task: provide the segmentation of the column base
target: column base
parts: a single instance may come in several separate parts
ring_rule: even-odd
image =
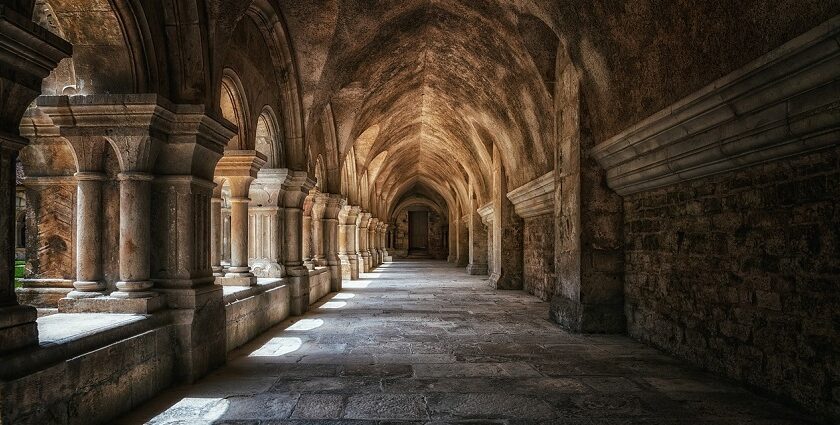
[[[342,268],[343,270],[341,263],[337,261],[329,261],[327,266],[329,270],[330,276],[330,290],[333,292],[340,292],[342,289]]]
[[[466,268],[467,274],[472,275],[487,275],[488,271],[488,266],[485,264],[469,264]]]
[[[149,314],[162,309],[166,306],[165,299],[157,293],[151,292],[152,296],[143,298],[133,297],[124,298],[111,296],[104,296],[92,298],[64,298],[59,301],[58,307],[60,313],[106,313]]]
[[[22,287],[15,290],[19,304],[33,306],[37,308],[56,308],[59,300],[74,290],[73,281],[68,279],[21,279]]]
[[[31,346],[38,345],[37,311],[34,307],[22,305],[17,305],[13,306],[0,307],[0,339],[3,343],[0,346],[0,353],[4,353]]]
[[[505,273],[494,273],[496,272],[490,274],[489,282],[491,286],[495,289],[502,290],[519,290],[523,289],[523,283],[521,278],[506,276]]]
[[[104,282],[96,281],[73,281],[74,290],[67,294],[66,298],[93,298],[105,295],[106,286]]]
[[[284,267],[277,262],[269,260],[254,260],[251,265],[251,269],[254,276],[266,278],[281,278],[284,274]]]
[[[287,275],[285,278],[290,290],[290,314],[297,316],[302,315],[309,309],[309,271],[306,267],[300,266],[287,266]]]
[[[225,273],[223,267],[221,266],[213,266],[212,269],[212,275],[215,277],[223,277]]]
[[[176,351],[178,366],[174,368],[177,381],[186,384],[192,383],[214,369],[224,364],[226,360],[225,313],[222,287],[213,284],[192,288],[172,288],[160,290],[161,296],[167,300],[168,311],[177,327],[176,337],[180,348]]]
[[[551,319],[562,327],[572,332],[579,333],[607,333],[622,334],[626,332],[626,321],[623,304],[586,304],[559,295],[552,297],[549,314]]]
[[[215,282],[220,285],[227,286],[255,286],[257,283],[257,278],[250,273],[230,273],[230,272],[224,275],[226,276],[216,278]]]

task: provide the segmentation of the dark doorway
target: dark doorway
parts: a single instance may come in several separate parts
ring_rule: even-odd
[[[428,211],[409,211],[409,254],[416,253],[424,253],[428,252],[428,232],[429,216]]]

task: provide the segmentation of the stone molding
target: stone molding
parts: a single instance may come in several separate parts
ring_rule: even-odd
[[[72,54],[72,45],[66,41],[33,22],[30,16],[23,16],[6,5],[0,5],[0,44],[4,50],[0,56],[0,63],[5,67],[13,68],[20,72],[21,77],[29,77],[27,81],[23,81],[34,91],[39,91],[43,79],[47,77],[59,62]]]
[[[711,175],[835,145],[840,139],[840,45],[836,42],[840,32],[840,16],[838,16],[712,83],[593,148],[592,155],[607,172],[607,184],[621,196]]]
[[[259,170],[266,164],[267,160],[266,156],[260,152],[255,150],[227,150],[216,166],[216,174],[223,177],[241,176],[246,177],[257,178]]]
[[[516,214],[522,218],[529,218],[552,213],[554,209],[554,192],[555,186],[554,171],[552,171],[527,183],[507,193],[507,198],[513,203]]]
[[[477,211],[483,222],[486,226],[490,226],[492,224],[495,210],[494,211],[494,206],[492,202],[490,202],[480,207],[479,207]]]

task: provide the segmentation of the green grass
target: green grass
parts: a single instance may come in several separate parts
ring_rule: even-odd
[[[20,260],[16,260],[15,263],[15,287],[20,287],[21,285],[19,279],[24,277],[25,269],[25,261]]]

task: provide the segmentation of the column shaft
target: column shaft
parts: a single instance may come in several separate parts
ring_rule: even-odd
[[[150,279],[150,183],[152,176],[146,173],[128,172],[119,174],[120,188],[120,227],[119,270],[120,281],[116,283],[118,290],[110,295],[119,298],[145,298],[155,296],[150,290],[153,285]]]
[[[82,172],[76,174],[77,184],[76,227],[76,280],[73,284],[75,290],[67,295],[68,297],[75,298],[95,297],[103,294],[104,288],[101,250],[102,238],[102,182],[104,175],[97,173]]]
[[[219,277],[224,275],[221,263],[222,259],[222,198],[214,196],[211,200],[211,208],[210,212],[211,230],[210,253],[211,267],[213,272],[213,276]]]

